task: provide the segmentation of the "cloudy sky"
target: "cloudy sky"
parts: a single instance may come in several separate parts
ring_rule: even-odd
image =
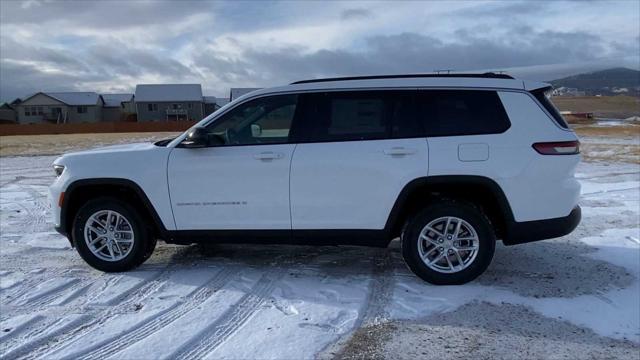
[[[307,78],[342,75],[385,73],[430,72],[436,69],[475,70],[506,70],[523,78],[546,80],[580,72],[617,66],[640,67],[640,1],[539,1],[535,2],[503,1],[494,2],[468,1],[357,2],[353,1],[314,2],[299,1],[291,2],[248,1],[226,2],[187,1],[21,1],[3,0],[0,4],[0,100],[8,100],[41,90],[55,91],[78,90],[105,92],[132,92],[137,83],[201,83],[206,95],[227,96],[229,87],[271,86]]]

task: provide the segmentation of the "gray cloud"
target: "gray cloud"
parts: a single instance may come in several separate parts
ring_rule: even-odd
[[[358,19],[367,18],[371,17],[373,14],[370,10],[362,8],[353,8],[349,9],[344,9],[340,15],[341,19],[346,20]]]
[[[528,28],[517,29],[518,35],[517,40],[506,41],[481,38],[468,35],[463,43],[445,43],[439,39],[414,33],[370,37],[365,40],[366,48],[359,52],[344,50],[323,50],[308,52],[300,48],[287,48],[270,51],[247,50],[243,54],[243,60],[227,61],[213,50],[202,52],[196,59],[196,65],[209,71],[224,74],[223,81],[234,81],[256,85],[273,85],[303,78],[354,74],[430,72],[436,69],[450,69],[462,71],[477,69],[497,69],[544,65],[572,62],[581,63],[598,60],[597,55],[604,52],[603,40],[596,36],[583,33],[565,33],[549,31],[536,32]]]
[[[589,4],[579,3],[580,14],[574,13],[565,22],[549,21],[565,14],[573,5],[564,3],[500,2],[472,4],[442,2],[383,4],[376,2],[356,7],[351,3],[273,2],[73,1],[37,2],[0,1],[0,100],[4,101],[39,90],[132,91],[137,82],[201,82],[207,94],[224,95],[230,86],[269,86],[312,77],[381,73],[429,72],[435,69],[474,70],[508,70],[534,79],[547,80],[581,71],[613,66],[639,67],[640,42],[637,11],[603,12],[615,5],[597,3],[591,14]],[[598,16],[598,24],[577,21]]]
[[[83,25],[98,29],[105,29],[122,28],[143,26],[149,24],[157,24],[163,21],[173,21],[183,19],[189,15],[200,14],[212,4],[204,1],[191,1],[187,0],[178,2],[169,1],[57,1],[36,3],[31,6],[24,6],[25,2],[17,1],[2,1],[2,7],[0,13],[0,21],[4,24],[41,24],[45,22],[58,22],[72,24],[79,26]]]

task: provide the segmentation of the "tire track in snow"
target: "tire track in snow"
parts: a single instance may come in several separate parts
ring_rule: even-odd
[[[35,278],[28,278],[18,283],[7,289],[9,290],[15,287],[15,289],[9,292],[5,290],[0,291],[0,294],[2,294],[2,299],[8,299],[7,304],[15,301],[22,297],[34,288],[44,283],[52,278],[61,274],[65,273],[68,269],[60,268],[52,268],[50,269],[42,269],[44,274],[46,278],[39,277]],[[25,276],[29,276],[31,274],[26,272]]]
[[[87,283],[77,278],[70,278],[70,280],[61,284],[52,287],[52,288],[31,297],[23,297],[19,299],[15,299],[12,303],[19,307],[23,311],[28,311],[36,307],[44,306],[59,297],[67,291],[75,289]]]
[[[172,266],[168,266],[153,278],[134,287],[118,295],[113,301],[113,303],[118,303],[118,307],[99,307],[87,312],[86,316],[80,321],[73,326],[69,326],[62,330],[37,342],[34,346],[30,346],[24,355],[23,359],[32,359],[41,358],[45,355],[63,348],[77,339],[92,331],[95,327],[99,326],[110,320],[122,311],[118,309],[126,309],[131,307],[138,302],[144,299],[161,287],[174,269],[173,263]]]
[[[43,320],[44,320],[44,316],[38,315],[16,326],[12,329],[13,331],[1,337],[2,341],[6,346],[7,341],[13,338],[18,336],[22,333],[26,331],[30,326]]]
[[[226,311],[214,322],[201,331],[195,339],[183,345],[175,352],[169,357],[174,360],[191,359],[200,359],[212,352],[222,344],[248,321],[259,309],[265,302],[275,287],[276,283],[281,277],[282,269],[262,275],[258,281],[249,292],[244,295],[235,305]]]
[[[10,359],[8,358],[15,359],[21,357],[33,350],[34,347],[38,347],[46,345],[50,338],[58,336],[71,329],[77,326],[83,322],[87,321],[88,316],[84,315],[76,319],[65,323],[64,319],[58,319],[51,322],[46,326],[43,326],[23,336],[23,339],[36,339],[29,342],[18,342],[18,346],[14,347],[4,354],[0,355],[0,357]],[[55,329],[48,334],[48,337],[37,337],[53,328]]]
[[[387,309],[392,297],[394,280],[393,271],[393,260],[389,249],[382,249],[373,259],[373,264],[371,284],[365,305],[366,308],[360,321],[355,328],[358,328],[362,325],[378,325],[391,317]]]
[[[46,195],[41,194],[31,186],[18,185],[22,190],[29,194],[32,198],[33,206],[29,212],[27,218],[22,222],[21,226],[24,227],[30,226],[32,228],[32,232],[39,232],[49,230],[46,219],[49,211],[49,207],[46,201]]]
[[[87,360],[92,359],[105,359],[144,339],[162,329],[166,326],[180,318],[199,306],[227,283],[231,278],[237,274],[236,270],[232,268],[222,268],[215,276],[189,295],[186,303],[179,303],[154,317],[137,324],[128,331],[120,332],[115,339],[109,339],[94,346],[94,350],[74,358]]]

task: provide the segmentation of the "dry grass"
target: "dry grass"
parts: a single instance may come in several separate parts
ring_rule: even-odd
[[[551,101],[562,111],[585,112],[592,112],[599,117],[622,118],[627,118],[633,116],[640,116],[640,98],[636,97],[626,96],[607,96],[597,97],[593,96],[575,97],[553,97]]]
[[[640,137],[640,125],[631,124],[622,126],[596,126],[592,124],[571,124],[571,126],[578,135],[582,137],[585,136],[600,136],[616,138],[636,138]]]
[[[112,133],[90,134],[38,135],[12,136],[0,136],[0,156],[31,155],[55,155],[74,150],[78,150],[113,144],[149,141],[154,141],[175,136],[179,133],[163,132],[157,133]],[[570,124],[582,141],[582,154],[585,161],[618,161],[640,163],[640,125],[631,124],[622,126],[598,126],[593,122],[588,121],[578,124]]]
[[[171,132],[160,132],[156,133],[111,133],[87,134],[35,135],[0,136],[0,156],[27,155],[38,155],[59,154],[73,150],[85,149],[113,144],[152,141],[173,137],[179,134]]]
[[[581,153],[584,161],[607,162],[624,162],[640,164],[640,125],[632,124],[613,126],[597,126],[593,124],[586,124],[571,124],[572,127],[581,139]]]

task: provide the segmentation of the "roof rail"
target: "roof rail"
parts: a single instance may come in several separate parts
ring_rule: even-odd
[[[358,80],[390,79],[401,78],[437,78],[441,77],[446,78],[485,78],[508,79],[514,79],[512,76],[502,73],[485,72],[487,73],[458,73],[450,74],[452,73],[442,74],[437,73],[435,74],[409,74],[387,75],[378,75],[360,76],[342,77],[326,78],[302,80],[290,83],[292,84],[301,84],[323,82],[339,81]]]

